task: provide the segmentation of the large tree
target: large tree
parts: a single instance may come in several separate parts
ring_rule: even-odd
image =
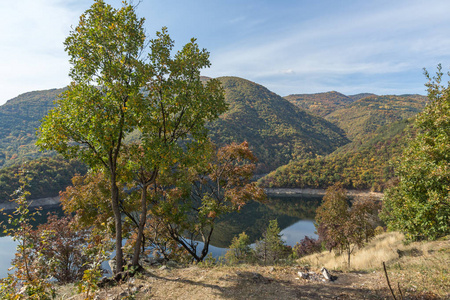
[[[412,139],[396,166],[397,184],[385,192],[385,200],[383,204],[383,218],[387,223],[390,229],[403,231],[409,239],[434,239],[450,233],[450,103],[450,85],[444,86],[440,83],[443,75],[441,66],[439,64],[436,76],[432,77],[426,72],[429,102],[425,109],[417,117],[415,125],[418,130],[416,137]]]
[[[132,109],[137,119],[137,128],[140,133],[139,142],[128,146],[128,156],[133,163],[131,168],[134,181],[138,186],[141,192],[140,201],[140,210],[141,214],[138,221],[137,237],[132,264],[137,267],[147,215],[147,208],[154,195],[147,196],[148,190],[156,181],[158,175],[170,176],[175,168],[188,168],[205,159],[204,153],[209,149],[210,142],[207,136],[206,123],[214,120],[228,108],[224,100],[223,90],[218,80],[212,79],[204,83],[200,77],[200,70],[210,66],[209,53],[204,49],[200,49],[194,38],[172,57],[171,53],[174,42],[167,33],[167,29],[163,28],[150,43],[149,63],[145,65],[147,78],[144,90],[145,96],[133,105]]]
[[[125,4],[119,9],[115,9],[101,0],[97,0],[80,18],[79,23],[65,40],[65,49],[69,55],[72,66],[70,72],[72,83],[56,103],[56,107],[50,111],[44,119],[38,132],[39,137],[37,144],[42,148],[55,150],[67,157],[79,157],[92,168],[99,169],[108,176],[110,184],[111,204],[115,219],[117,270],[122,270],[122,226],[119,199],[118,177],[121,171],[118,163],[122,150],[124,138],[133,128],[136,122],[127,108],[131,99],[140,97],[143,80],[141,54],[144,48],[145,37],[143,25],[144,20],[137,17],[132,6]]]
[[[122,217],[124,202],[119,186],[136,181],[141,191],[142,214],[138,227],[141,233],[145,225],[147,205],[147,190],[161,171],[175,167],[178,159],[194,161],[193,157],[200,157],[206,138],[205,122],[212,120],[225,110],[223,91],[218,82],[213,80],[204,85],[200,80],[200,69],[209,66],[209,52],[200,49],[193,39],[172,58],[171,53],[173,42],[164,28],[155,39],[148,41],[150,47],[148,57],[144,57],[146,38],[143,27],[144,19],[137,18],[134,7],[125,2],[120,9],[115,9],[101,0],[97,0],[80,18],[80,22],[65,41],[66,50],[70,57],[72,82],[67,91],[63,93],[56,106],[44,119],[38,132],[38,145],[42,148],[55,150],[68,157],[79,157],[92,168],[105,175],[109,183],[110,205],[114,214],[116,247],[116,272],[121,272],[123,265],[122,240]],[[138,136],[138,142],[125,144],[125,139],[132,133]]]

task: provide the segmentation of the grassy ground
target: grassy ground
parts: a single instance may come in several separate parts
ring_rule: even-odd
[[[450,236],[438,241],[426,242],[417,242],[405,244],[403,235],[395,232],[380,235],[376,237],[365,247],[354,253],[351,258],[351,264],[350,269],[347,264],[346,255],[338,256],[331,252],[324,252],[306,257],[300,260],[304,264],[310,265],[313,267],[325,266],[331,270],[340,270],[346,272],[351,272],[356,271],[369,273],[374,272],[382,273],[382,262],[386,263],[387,272],[391,282],[398,294],[398,284],[404,294],[408,295],[427,294],[431,297],[431,293],[445,299],[450,299]]]
[[[123,284],[99,291],[96,295],[96,299],[392,299],[381,263],[386,262],[388,275],[397,297],[401,300],[398,285],[405,299],[450,299],[450,239],[431,242],[404,244],[402,235],[395,233],[387,233],[377,237],[368,245],[353,254],[350,269],[344,257],[327,252],[306,257],[288,266],[269,266],[247,265],[206,267],[196,266],[173,268],[149,268],[146,273],[140,275]],[[318,273],[323,266],[329,269],[331,274],[338,278],[334,281],[312,281],[299,278],[297,272],[308,270]],[[83,295],[72,296],[73,292],[69,285],[60,290],[61,299],[84,299]]]

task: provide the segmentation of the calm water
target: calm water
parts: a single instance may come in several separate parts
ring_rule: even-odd
[[[255,241],[259,239],[267,226],[270,220],[277,219],[280,228],[287,245],[293,246],[305,236],[316,237],[313,221],[316,208],[320,205],[321,197],[307,197],[303,196],[291,197],[278,196],[269,198],[267,202],[263,204],[257,203],[249,203],[239,212],[226,215],[217,223],[210,249],[210,252],[217,257],[224,254],[233,237],[238,235],[244,231],[249,235],[251,241]],[[16,246],[9,236],[0,237],[0,278],[5,277],[10,266],[11,260],[14,256]],[[45,211],[42,215],[46,215]]]

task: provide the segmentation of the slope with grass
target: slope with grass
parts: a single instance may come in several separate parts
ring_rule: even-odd
[[[272,266],[246,264],[228,265],[212,262],[196,265],[176,265],[160,267],[148,267],[145,272],[129,280],[95,292],[95,296],[100,299],[117,299],[127,297],[137,299],[286,299],[391,299],[391,294],[388,287],[381,262],[386,262],[388,276],[397,298],[401,300],[398,286],[402,292],[404,299],[449,299],[450,295],[450,239],[404,245],[402,235],[397,233],[385,233],[377,237],[365,247],[356,251],[352,257],[353,265],[349,270],[343,257],[336,253],[325,252],[305,257],[289,263]],[[335,278],[333,282],[299,278],[298,271],[319,274],[321,267],[326,267]],[[58,286],[59,299],[85,299],[85,295],[76,293],[76,287],[70,285]]]
[[[350,268],[348,267],[345,255],[328,251],[305,256],[299,260],[301,264],[305,264],[315,268],[325,267],[330,270],[349,272],[360,272],[364,274],[377,273],[383,276],[383,261],[386,266],[388,275],[395,292],[399,297],[398,285],[405,296],[416,297],[411,299],[449,299],[450,295],[450,236],[437,241],[427,241],[405,244],[405,239],[403,235],[397,232],[383,233],[377,236],[363,248],[359,249],[352,255]]]

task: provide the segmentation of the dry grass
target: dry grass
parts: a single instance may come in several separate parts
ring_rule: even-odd
[[[404,237],[402,234],[395,232],[382,234],[376,237],[367,245],[361,249],[356,249],[351,256],[351,265],[350,270],[348,267],[346,254],[340,255],[333,251],[329,252],[327,251],[307,256],[302,258],[301,262],[318,268],[323,267],[333,270],[341,270],[345,271],[356,270],[366,270],[379,269],[383,262],[388,262],[394,260],[398,257],[397,249],[404,249],[403,243]]]
[[[333,252],[324,252],[304,257],[299,261],[315,268],[323,266],[331,270],[367,272],[376,271],[380,272],[382,269],[382,263],[385,262],[387,267],[390,278],[396,287],[398,282],[407,294],[430,293],[430,292],[446,299],[450,297],[450,236],[439,241],[427,242],[417,242],[408,244],[404,244],[404,236],[399,233],[393,232],[383,234],[376,237],[365,247],[361,249],[357,249],[351,257],[351,265],[348,269],[346,255],[338,255]]]
[[[264,266],[252,265],[218,266],[207,268],[196,266],[163,269],[151,268],[147,272],[120,285],[99,291],[95,299],[318,299],[322,298],[345,299],[391,299],[382,267],[382,261],[386,262],[390,282],[399,296],[397,284],[401,287],[404,299],[450,299],[450,242],[448,238],[441,241],[404,244],[402,235],[397,233],[385,233],[377,237],[365,247],[356,251],[352,258],[351,270],[347,268],[345,257],[326,252],[306,257],[298,261],[296,266]],[[325,266],[337,277],[337,281],[329,282],[301,280],[296,272],[306,270],[306,265],[310,266],[310,270],[318,273],[321,267]],[[67,299],[73,291],[65,290],[63,299]],[[81,294],[68,299],[85,299]]]

